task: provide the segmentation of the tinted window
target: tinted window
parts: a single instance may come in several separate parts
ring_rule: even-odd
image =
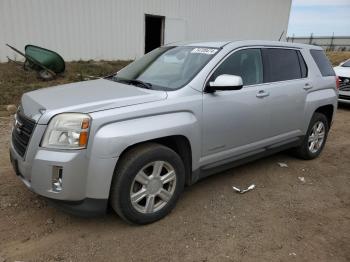
[[[245,85],[249,85],[258,84],[263,82],[263,71],[261,54],[260,49],[247,49],[241,50],[236,52],[231,55],[223,62],[219,66],[216,70],[211,77],[209,81],[214,81],[217,76],[224,74],[237,75],[242,77],[243,83]]]
[[[266,48],[268,49],[262,49],[263,58],[264,62],[264,82],[271,82],[289,80],[301,78],[302,76],[301,68],[300,67],[298,54],[296,50],[285,49],[271,48],[272,49]]]
[[[335,76],[335,73],[333,69],[331,64],[323,51],[324,50],[310,50],[310,52],[320,71],[323,77],[324,76]]]

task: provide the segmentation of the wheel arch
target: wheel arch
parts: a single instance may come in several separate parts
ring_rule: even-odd
[[[321,90],[317,90],[308,94],[306,98],[304,114],[305,114],[304,122],[302,130],[304,134],[306,133],[310,122],[315,112],[324,114],[329,122],[329,126],[330,128],[337,106],[337,92],[333,89],[323,89]]]
[[[327,104],[329,105],[324,105],[317,108],[314,113],[320,113],[326,116],[328,122],[329,128],[331,125],[333,120],[334,110],[334,106],[331,104]]]
[[[161,137],[148,140],[136,143],[125,148],[120,154],[119,159],[120,159],[127,153],[132,149],[141,145],[148,143],[156,143],[167,147],[171,149],[177,153],[183,161],[185,169],[185,181],[186,185],[190,185],[192,182],[192,148],[189,140],[186,136],[182,135],[171,135],[169,136]],[[116,169],[118,165],[118,161],[116,167]]]

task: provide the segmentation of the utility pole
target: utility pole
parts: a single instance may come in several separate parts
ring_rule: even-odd
[[[313,33],[310,34],[309,43],[311,46],[313,38]]]
[[[330,47],[329,46],[330,51],[334,51],[334,32],[333,32],[331,40]]]

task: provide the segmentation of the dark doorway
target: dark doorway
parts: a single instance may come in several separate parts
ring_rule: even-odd
[[[164,32],[164,18],[166,18],[162,16],[148,15],[146,13],[145,18],[145,53],[147,53],[160,46],[163,44]]]

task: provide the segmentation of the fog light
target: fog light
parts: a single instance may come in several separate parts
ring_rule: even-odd
[[[52,178],[52,190],[56,192],[60,192],[62,189],[62,182],[63,172],[63,168],[59,166],[55,166],[53,167]]]

